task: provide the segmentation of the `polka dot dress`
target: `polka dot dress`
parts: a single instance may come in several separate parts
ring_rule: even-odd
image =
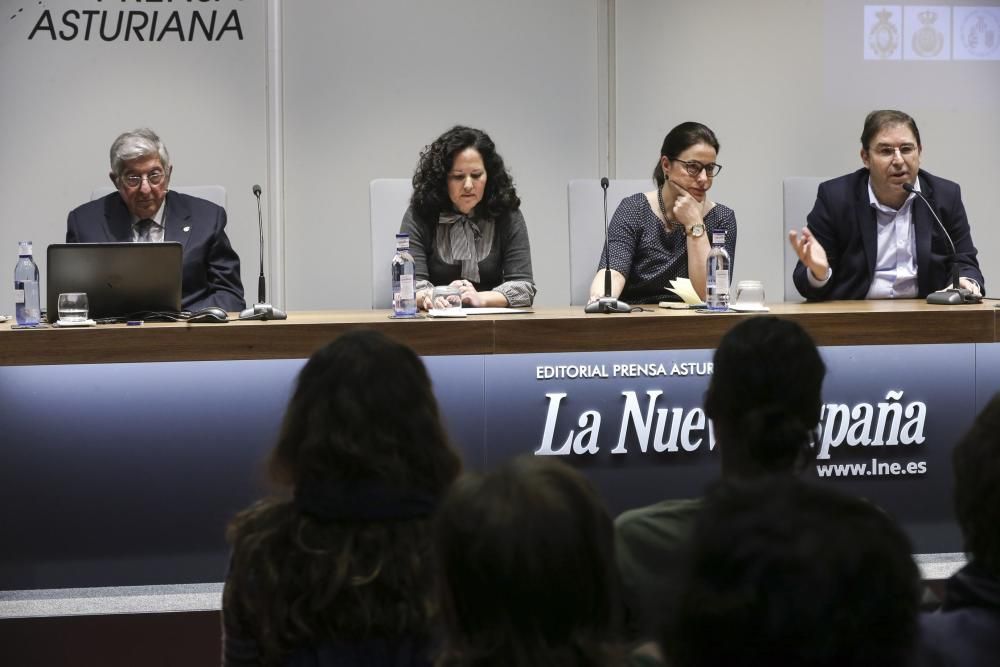
[[[626,284],[620,298],[629,303],[653,303],[663,300],[679,300],[674,294],[667,291],[671,279],[688,276],[687,239],[682,227],[668,233],[660,220],[653,211],[645,194],[637,193],[622,200],[608,226],[610,267],[626,277]],[[707,235],[720,230],[726,232],[725,246],[734,264],[737,226],[735,215],[732,209],[718,203],[704,218]],[[598,269],[605,268],[603,246]]]

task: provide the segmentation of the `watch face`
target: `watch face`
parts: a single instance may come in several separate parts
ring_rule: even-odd
[[[705,228],[703,224],[694,224],[690,229],[690,235],[695,238],[700,237],[705,233]]]

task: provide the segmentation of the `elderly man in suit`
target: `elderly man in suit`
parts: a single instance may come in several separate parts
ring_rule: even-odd
[[[793,277],[799,293],[809,300],[910,298],[921,297],[950,286],[952,262],[956,263],[962,287],[978,295],[985,294],[985,283],[979,267],[959,186],[920,169],[922,145],[914,118],[900,111],[878,110],[867,115],[862,135],[860,155],[865,168],[820,184],[816,202],[801,232],[791,231],[788,237],[799,258]],[[931,213],[917,195],[903,188],[908,184],[928,200],[953,240],[956,252],[953,257],[950,244]]]
[[[97,200],[81,205],[68,214],[66,242],[180,242],[183,249],[182,307],[186,310],[196,311],[209,306],[218,306],[227,311],[241,311],[245,306],[239,260],[225,232],[227,217],[224,209],[209,201],[168,190],[172,168],[166,147],[154,131],[144,128],[121,134],[113,143],[110,151],[111,171],[109,176],[117,191]]]

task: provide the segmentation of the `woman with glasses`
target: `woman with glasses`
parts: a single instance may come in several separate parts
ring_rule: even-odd
[[[679,298],[667,291],[671,280],[681,277],[689,278],[699,296],[704,300],[706,293],[706,264],[713,232],[725,231],[725,248],[734,263],[737,225],[733,210],[708,198],[707,194],[722,167],[716,161],[720,145],[713,131],[702,123],[686,122],[673,128],[665,137],[653,175],[658,189],[650,192],[633,194],[621,201],[609,225],[607,254],[612,276],[612,296],[630,303],[652,303]],[[604,296],[605,253],[602,249],[598,272],[591,286],[590,302]]]
[[[512,179],[489,136],[479,129],[457,126],[444,133],[422,152],[414,175],[411,203],[403,218],[400,232],[409,234],[410,250],[415,262],[417,305],[424,310],[433,307],[431,296],[434,285],[451,285],[459,289],[464,307],[519,307],[532,305],[536,290],[533,279],[528,234]]]

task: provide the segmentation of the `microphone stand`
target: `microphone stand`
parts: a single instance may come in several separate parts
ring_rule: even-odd
[[[287,314],[283,311],[266,302],[266,289],[263,259],[264,245],[261,203],[261,186],[254,184],[252,191],[257,200],[259,231],[259,263],[258,290],[258,302],[251,307],[242,311],[239,316],[239,320],[282,320],[287,319]]]
[[[606,314],[615,313],[629,313],[632,309],[630,305],[612,296],[612,280],[609,257],[609,245],[607,203],[607,192],[609,185],[609,180],[606,176],[601,178],[601,186],[603,191],[604,207],[605,239],[605,269],[604,284],[605,288],[604,295],[599,299],[585,306],[585,314],[602,313]]]
[[[951,249],[951,287],[943,290],[930,293],[926,299],[927,304],[940,305],[959,305],[975,303],[981,303],[982,297],[967,289],[960,287],[959,267],[956,261],[957,251],[950,235],[937,214],[927,199],[909,183],[902,184],[904,190],[917,196],[924,203],[943,232]]]

